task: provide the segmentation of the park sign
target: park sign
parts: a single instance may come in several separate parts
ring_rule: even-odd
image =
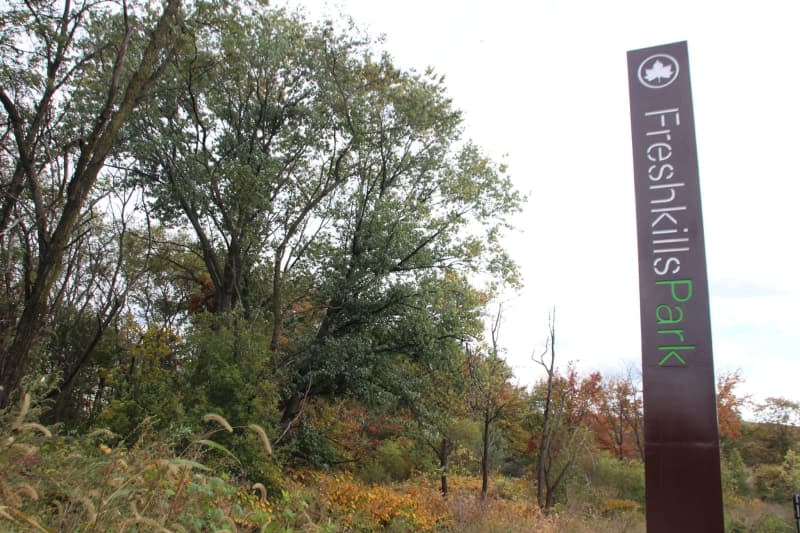
[[[723,521],[719,450],[707,280],[696,148],[687,47],[685,41],[627,52],[628,67],[638,240],[644,410],[646,508],[648,532],[724,532]]]

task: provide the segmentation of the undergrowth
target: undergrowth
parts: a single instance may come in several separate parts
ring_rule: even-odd
[[[368,484],[348,472],[299,471],[285,474],[284,488],[277,494],[269,493],[263,484],[236,474],[237,456],[213,438],[216,433],[252,432],[263,445],[263,461],[273,461],[269,439],[259,426],[232,427],[222,415],[210,414],[202,418],[210,430],[195,436],[181,451],[162,434],[149,430],[146,423],[138,429],[139,437],[133,443],[103,428],[81,436],[68,436],[32,421],[37,417],[27,395],[18,409],[0,414],[0,470],[5,473],[0,481],[0,531],[78,532],[151,531],[170,532],[276,532],[295,531],[346,532],[392,531],[397,532],[465,532],[560,531],[564,519],[556,512],[545,518],[534,504],[530,484],[526,479],[496,479],[485,501],[478,498],[479,479],[468,476],[450,476],[450,497],[446,501],[437,490],[437,478],[420,474],[402,483]]]
[[[150,430],[145,421],[133,442],[102,428],[81,436],[65,435],[36,422],[37,412],[27,395],[19,406],[0,414],[0,531],[19,532],[247,532],[461,532],[470,533],[545,532],[637,532],[645,530],[642,505],[608,490],[581,491],[576,485],[564,501],[545,516],[535,503],[535,485],[527,478],[494,477],[486,498],[480,500],[480,479],[471,475],[450,475],[447,500],[438,491],[438,475],[419,473],[400,483],[368,483],[349,472],[283,471],[283,487],[269,490],[259,480],[247,479],[236,455],[220,443],[219,434],[250,434],[261,443],[263,461],[275,463],[269,439],[260,425],[233,427],[220,414],[209,414],[202,418],[208,430],[178,444],[170,442],[164,434]],[[790,531],[775,509],[761,508],[739,500],[728,508],[727,526],[730,531]]]
[[[122,438],[106,430],[100,430],[78,437],[54,434],[49,429],[28,420],[31,416],[30,400],[27,394],[17,413],[0,415],[0,471],[5,472],[0,481],[0,522],[2,530],[21,531],[119,532],[138,531],[231,531],[261,529],[266,530],[273,521],[274,511],[260,483],[250,487],[235,481],[227,471],[216,472],[201,462],[207,453],[230,454],[228,450],[210,438],[217,429],[199,436],[179,455],[160,436],[141,427],[139,440],[127,447]],[[264,446],[265,461],[270,451],[268,439]],[[234,430],[225,421],[221,431]],[[256,433],[261,428],[249,427]]]

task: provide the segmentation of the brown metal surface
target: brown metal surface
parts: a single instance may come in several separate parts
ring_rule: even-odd
[[[687,45],[682,42],[628,52],[629,83],[638,238],[645,432],[646,511],[648,532],[720,532],[724,531],[708,291]]]

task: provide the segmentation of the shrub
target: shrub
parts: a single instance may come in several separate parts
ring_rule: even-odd
[[[341,473],[334,475],[319,473],[305,473],[304,482],[316,485],[323,511],[329,516],[337,517],[338,524],[343,530],[354,531],[375,531],[381,529],[392,531],[431,531],[449,526],[452,521],[444,501],[435,489],[431,488],[421,478],[396,486],[369,484],[361,482],[348,473]]]
[[[791,449],[786,452],[785,458],[781,466],[781,473],[780,477],[782,485],[784,486],[789,494],[800,492],[800,454]]]
[[[755,473],[755,482],[757,495],[761,498],[767,501],[777,501],[785,499],[786,493],[783,486],[782,479],[783,471],[779,465],[775,465],[765,464],[758,467]]]
[[[610,495],[611,499],[624,500],[630,500],[643,506],[645,497],[644,472],[643,462],[636,460],[619,460],[611,456],[606,452],[601,452],[595,456],[593,460],[584,462],[583,467],[585,476],[589,479],[593,488]]]
[[[367,483],[377,483],[408,480],[415,468],[419,466],[413,446],[413,442],[407,439],[392,439],[383,441],[376,449],[372,458],[366,465],[359,470],[359,477]]]
[[[722,476],[723,488],[726,496],[738,496],[747,497],[752,496],[753,490],[749,481],[749,474],[747,469],[738,450],[734,448],[728,451],[722,463]]]

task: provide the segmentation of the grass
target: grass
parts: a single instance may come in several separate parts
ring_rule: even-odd
[[[630,533],[645,532],[644,514],[639,503],[621,497],[601,487],[574,487],[564,502],[545,516],[535,503],[534,485],[527,479],[492,477],[488,497],[480,499],[480,479],[470,476],[450,475],[450,495],[446,501],[438,491],[438,476],[420,474],[402,483],[369,484],[346,472],[284,472],[284,490],[270,497],[263,483],[238,478],[234,470],[208,467],[225,462],[206,461],[208,453],[224,458],[233,454],[212,439],[214,432],[253,432],[261,442],[264,460],[271,460],[272,447],[262,428],[255,425],[233,428],[221,415],[207,415],[203,420],[215,428],[197,437],[184,453],[177,453],[164,436],[142,428],[140,439],[126,447],[123,439],[104,429],[80,436],[66,436],[32,421],[30,401],[24,399],[17,413],[0,414],[0,522],[0,531],[78,532],[153,531],[170,532],[221,531],[236,532],[367,532],[371,531],[424,532],[507,533],[519,532]],[[758,500],[730,498],[726,503],[726,528],[729,532],[792,533],[791,506],[765,503]]]

